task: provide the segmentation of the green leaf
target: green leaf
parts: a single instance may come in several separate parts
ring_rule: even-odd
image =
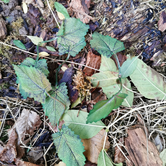
[[[13,42],[17,47],[21,49],[26,50],[26,48],[24,44],[19,40],[13,40]]]
[[[66,125],[73,131],[74,131],[75,134],[79,135],[81,139],[88,139],[96,135],[99,131],[105,127],[106,127],[103,122],[99,121],[95,123],[87,124],[86,123],[87,118],[88,114],[87,112],[80,111],[80,112],[77,110],[69,110],[64,114],[63,119],[65,121],[65,125]],[[77,116],[78,114],[78,118]]]
[[[117,109],[120,106],[127,95],[123,93],[121,93],[107,100],[100,101],[94,105],[93,109],[90,112],[87,119],[87,123],[96,122],[109,115],[109,114],[113,109]]]
[[[94,74],[91,78],[91,81],[93,85],[93,86],[106,87],[112,85],[117,84],[118,74],[118,72],[109,71],[105,71],[103,72],[98,73]]]
[[[62,128],[61,132],[58,132],[52,135],[54,143],[56,147],[56,149],[58,153],[59,158],[68,166],[83,166],[85,163],[85,159],[86,161],[84,154],[83,156],[84,149],[83,142],[82,144],[81,140],[78,135],[75,135],[73,131],[70,130],[67,126],[63,125]]]
[[[129,91],[133,89],[131,89],[131,85],[130,82],[126,79],[122,79],[122,85],[123,85],[121,93],[124,93],[128,95],[124,100],[122,104],[124,106],[131,107],[133,102],[134,95],[132,91]],[[106,56],[101,55],[101,64],[100,69],[101,73],[108,71],[111,71],[118,72],[117,68],[114,61],[110,58],[104,57]],[[107,98],[110,98],[117,93],[120,89],[120,84],[116,84],[112,85],[108,83],[109,85],[106,87],[102,87],[104,93],[106,94]],[[129,90],[125,89],[128,88]]]
[[[50,51],[54,51],[52,52],[57,51],[53,48],[55,47],[48,46],[45,47]]]
[[[131,79],[134,84],[137,88],[140,93],[144,96],[149,99],[154,99],[163,100],[166,96],[166,82],[164,81],[164,77],[163,77],[157,72],[153,69],[146,65],[142,60],[138,59],[138,61],[136,69],[130,76]]]
[[[39,37],[35,36],[26,36],[36,45],[38,45],[41,41],[42,43],[43,39]]]
[[[166,149],[165,149],[160,153],[160,157],[163,163],[163,166],[165,166],[166,164]]]
[[[132,57],[134,58],[129,58],[122,64],[121,68],[121,72],[122,78],[125,78],[129,76],[133,73],[136,68],[138,62],[138,58],[136,57]]]
[[[58,122],[65,110],[67,110],[69,107],[70,103],[69,99],[67,95],[68,91],[67,88],[66,83],[62,82],[64,83],[61,83],[58,87],[57,85],[56,89],[51,91],[50,94],[53,97],[47,97],[44,104],[43,105],[44,111],[46,116],[48,116],[49,120],[54,127]]]
[[[130,81],[129,82],[127,78],[123,79],[121,79],[122,83],[122,91],[119,93],[124,93],[128,95],[124,100],[122,103],[123,106],[130,107],[133,105],[134,94],[133,94]],[[104,93],[106,94],[107,98],[110,98],[117,93],[120,89],[120,84],[114,84],[116,85],[111,85],[107,87],[102,87]]]
[[[106,56],[101,55],[101,60],[100,71],[111,71],[118,72],[117,68],[114,61],[110,58],[104,57]]]
[[[36,62],[34,59],[28,57],[28,58],[25,59],[21,64],[22,66],[26,66],[31,67],[29,66],[36,67],[34,68],[41,70],[47,77],[49,73],[46,60],[45,59],[41,59]]]
[[[85,39],[84,35],[85,36],[89,28],[89,26],[83,23],[79,20],[74,18],[66,18],[61,26],[60,30],[58,32],[57,36],[59,36],[57,40],[58,45],[59,49],[59,54],[62,55],[68,53],[74,57],[78,53],[86,44]]]
[[[111,36],[106,36],[99,34],[101,33],[94,32],[92,36],[93,39],[90,41],[91,47],[98,51],[101,55],[108,57],[111,57],[112,55],[117,53],[125,49],[123,42],[121,42],[114,38],[109,37]]]
[[[5,3],[9,3],[10,0],[1,0]]]
[[[54,5],[57,11],[64,15],[65,18],[70,18],[69,14],[68,13],[66,8],[61,4],[57,2],[55,2]]]
[[[105,151],[106,150],[102,150],[99,155],[97,163],[97,166],[113,166],[114,165],[119,166],[123,166],[123,164],[122,163],[116,164],[113,163],[111,159],[110,159],[108,155]]]
[[[24,91],[25,92],[26,92],[28,97],[33,98],[37,101],[44,103],[46,97],[46,93],[51,90],[51,85],[46,77],[42,71],[31,66],[30,67],[26,66],[22,66],[22,65],[19,66],[13,65],[14,67],[14,69],[17,75],[17,82],[21,87]]]

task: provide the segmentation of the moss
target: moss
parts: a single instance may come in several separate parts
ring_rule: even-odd
[[[17,34],[18,33],[20,28],[22,27],[23,21],[22,17],[20,17],[14,22],[12,22],[12,27],[15,31],[16,29]]]

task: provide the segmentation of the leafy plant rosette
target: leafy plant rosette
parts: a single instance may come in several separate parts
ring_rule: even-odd
[[[64,82],[59,85],[52,87],[47,77],[49,73],[45,59],[39,59],[39,51],[38,54],[38,58],[35,60],[31,58],[27,58],[19,65],[13,65],[16,74],[20,92],[25,99],[29,97],[42,103],[45,114],[48,116],[52,126],[58,126],[59,121],[63,119],[65,123],[60,130],[52,135],[53,141],[56,147],[56,149],[61,160],[68,166],[82,166],[85,164],[84,147],[80,139],[88,139],[96,135],[102,128],[107,128],[101,121],[101,119],[107,117],[113,109],[117,109],[121,105],[128,107],[132,106],[134,95],[131,88],[131,84],[127,77],[129,77],[142,95],[150,99],[157,99],[161,100],[165,98],[166,94],[166,86],[162,76],[161,76],[155,71],[146,65],[146,64],[136,57],[129,57],[120,67],[116,53],[124,50],[125,48],[122,42],[108,36],[104,36],[96,32],[92,36],[92,40],[90,41],[91,47],[100,53],[102,59],[99,73],[94,74],[92,77],[92,85],[101,87],[107,96],[107,100],[100,101],[96,104],[94,106],[90,113],[80,112],[77,118],[77,110],[69,110],[70,104],[67,87]],[[78,19],[69,17],[66,9],[60,4],[56,2],[55,7],[64,17],[63,23],[62,23],[56,38],[57,40],[59,51],[59,55],[68,54],[68,56],[75,56],[86,46],[85,36],[89,28],[89,26],[83,23]],[[98,166],[102,165],[102,161],[107,165],[112,162],[107,156],[104,148],[98,158]],[[54,38],[47,41],[43,41],[37,37],[29,36],[33,43],[38,46],[45,42],[49,42],[56,39]],[[16,40],[14,44],[23,49],[25,49],[24,44]],[[112,55],[115,58],[118,66],[117,68],[114,61],[110,58]],[[45,47],[51,51],[55,51],[55,49],[49,46]],[[102,153],[105,154],[101,156]]]

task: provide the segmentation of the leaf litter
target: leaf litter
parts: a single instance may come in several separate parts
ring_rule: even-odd
[[[51,135],[65,137],[69,140],[71,135],[75,139],[68,144],[70,150],[75,147],[73,142],[78,141],[83,153],[83,148],[80,142],[80,138],[73,135],[76,134],[83,138],[88,128],[92,130],[84,146],[90,145],[88,151],[95,149],[94,142],[98,142],[100,149],[86,156],[88,160],[85,164],[96,163],[98,158],[98,165],[106,164],[113,165],[114,146],[118,147],[119,140],[130,135],[125,130],[140,122],[137,117],[141,117],[144,126],[151,126],[148,130],[151,143],[158,133],[161,137],[161,141],[163,145],[163,151],[165,148],[165,136],[164,132],[165,124],[165,116],[164,112],[165,100],[164,101],[165,93],[164,78],[148,66],[149,66],[148,60],[153,56],[152,63],[160,65],[163,59],[159,59],[165,54],[160,45],[166,41],[160,39],[161,34],[153,26],[155,21],[150,22],[158,11],[158,14],[162,8],[166,4],[149,2],[146,5],[144,2],[138,3],[123,2],[117,3],[113,0],[110,2],[101,1],[103,2],[82,1],[62,2],[61,10],[50,14],[49,5],[40,1],[33,2],[25,1],[28,11],[23,17],[23,22],[19,19],[11,14],[13,4],[21,5],[10,0],[9,4],[3,4],[3,8],[10,8],[5,12],[1,12],[7,23],[21,21],[18,25],[23,26],[22,31],[13,26],[13,34],[8,36],[4,43],[11,44],[11,37],[20,42],[14,43],[18,47],[34,53],[34,57],[29,54],[12,49],[12,51],[6,54],[9,50],[3,46],[1,50],[2,55],[1,59],[2,69],[0,72],[2,76],[0,83],[2,84],[0,93],[3,95],[1,102],[2,110],[1,137],[9,125],[11,128],[8,133],[12,131],[1,152],[1,162],[15,163],[17,165],[33,165],[43,163],[55,164],[58,160],[53,142],[58,147],[55,137],[52,141]],[[62,82],[66,82],[67,87],[62,87],[65,92],[66,100],[60,94],[55,97],[57,102],[64,103],[68,103],[66,109],[64,108],[62,112],[60,107],[56,108],[57,112],[61,112],[54,125],[49,123],[55,120],[48,110],[48,117],[43,114],[40,102],[44,105],[45,101],[45,96],[52,95],[49,90],[54,89],[47,80],[48,73],[47,64],[54,62],[61,64],[65,58],[64,53],[69,53],[72,55],[67,62],[70,70],[70,64],[74,64],[69,78],[63,81],[68,74],[62,76],[58,75],[58,79]],[[69,117],[68,113],[73,110],[69,110],[68,90],[72,91],[73,87],[77,86],[73,76],[78,70],[81,74],[79,82],[86,81],[86,76],[98,76],[102,77],[106,72],[117,72],[116,78],[113,85],[109,84],[94,83],[92,79],[88,79],[93,83],[93,87],[89,84],[83,84],[84,94],[89,94],[73,109],[77,109]],[[96,106],[91,102],[85,99],[93,95],[96,89],[104,92],[108,99],[95,103],[105,107],[105,103],[116,100],[117,95],[115,94],[120,90],[119,75],[120,73],[122,77],[122,91],[118,94],[122,95],[124,93],[128,95],[124,100],[120,97],[122,107],[115,106],[111,113],[108,109],[107,112],[108,118],[101,119],[106,116],[101,116],[97,115],[98,120],[102,119],[103,122],[86,123],[89,111],[91,116]],[[28,148],[31,152],[35,145],[38,142],[43,149],[48,148],[42,157],[33,162],[29,159],[24,161],[20,159],[24,153],[20,154],[18,153],[25,151],[22,146]],[[57,35],[61,35],[57,40],[46,43],[39,47],[39,51],[48,53],[50,55],[41,54],[38,62],[32,59],[28,62],[23,60],[28,56],[36,60],[37,46],[34,45],[43,41],[50,40]],[[80,22],[99,27],[93,35],[90,43],[93,50],[89,49],[90,45],[85,46],[89,39],[89,33],[85,36],[89,26]],[[68,127],[62,129],[56,126],[56,130],[52,129],[63,114],[67,116]],[[124,144],[120,151],[128,163],[135,162],[130,153],[127,154],[125,150],[129,147]],[[38,119],[31,121],[36,115],[22,117],[25,112],[25,107],[27,113],[31,114],[30,108],[35,108],[35,112],[40,115],[42,122]],[[130,60],[134,59],[133,55],[138,55],[142,51],[142,57],[147,65],[138,58],[138,64],[130,65]],[[16,65],[23,61],[22,65],[16,67],[17,81],[19,88],[15,83],[16,78],[14,75],[13,69],[9,62],[14,63]],[[57,150],[59,157],[69,165],[74,162],[68,154],[69,161],[64,160],[61,149]],[[63,23],[58,33],[55,17],[61,25],[62,15],[70,20]],[[71,104],[75,101],[81,93],[77,90],[77,95],[73,94],[69,97]],[[109,134],[104,138],[108,141],[101,141],[98,134],[102,131]],[[125,45],[126,50],[117,54],[121,67],[119,68],[117,61],[113,54],[123,50]],[[86,54],[86,63],[81,62],[80,55]],[[79,30],[78,38],[73,34],[72,29]],[[25,37],[28,33],[28,36],[36,37],[35,42]],[[78,162],[85,163],[85,159],[79,151],[81,158]],[[160,29],[162,21],[160,17],[159,30],[165,35],[164,29]],[[74,18],[67,18],[76,15],[81,21],[76,21]],[[71,25],[77,22],[81,26],[76,28]],[[45,25],[48,29],[43,31],[40,25]],[[100,40],[101,48],[97,46],[99,36],[102,40]],[[34,76],[35,72],[41,73],[42,77]],[[51,10],[54,10],[54,3],[50,1]],[[156,10],[151,11],[148,7],[156,6]],[[130,6],[131,12],[126,11],[126,5]],[[125,55],[129,53],[130,58],[126,61]],[[95,131],[95,124],[102,125]],[[32,128],[32,130],[25,125],[26,121]],[[61,53],[59,60],[54,57]],[[30,91],[31,87],[36,86],[32,92]],[[132,21],[130,18],[138,15],[140,17],[135,17]],[[36,129],[33,123],[38,122]],[[83,112],[78,110],[86,111],[83,119]],[[74,8],[77,4],[80,10]],[[26,22],[29,18],[29,28]],[[136,148],[136,154],[141,150]],[[6,24],[1,26],[5,30]],[[79,31],[82,26],[84,32]],[[105,63],[101,60],[105,56]],[[43,132],[47,130],[47,137]],[[143,14],[141,14],[146,11],[147,17]],[[46,34],[41,36],[40,31]],[[112,56],[113,60],[106,58]],[[162,152],[161,158],[164,163],[163,156]],[[45,24],[50,19],[52,22]],[[114,42],[114,47],[109,43]],[[143,70],[138,66],[143,65]],[[103,126],[107,126],[104,129],[100,130]],[[12,58],[13,55],[20,58]],[[119,73],[120,68],[124,72]],[[154,100],[162,100],[162,102],[158,102]],[[97,137],[92,143],[93,137]],[[103,147],[103,143],[109,145]],[[138,138],[142,135],[143,134],[138,134]],[[53,162],[47,159],[54,159]],[[42,36],[42,40],[37,41]],[[111,46],[107,48],[107,43]],[[24,101],[19,93],[24,97]],[[14,112],[14,108],[19,111]],[[38,129],[40,125],[43,129]],[[31,143],[31,139],[36,142]],[[101,34],[108,35],[103,37]],[[79,56],[78,51],[82,52]],[[40,60],[45,58],[47,61]],[[3,39],[4,33],[1,34]],[[51,18],[47,18],[49,14]],[[150,52],[149,56],[146,52]],[[54,71],[54,79],[56,71]],[[73,126],[71,121],[75,123]],[[129,143],[133,143],[130,139]],[[18,160],[17,156],[21,156]],[[19,11],[16,8],[15,12]],[[62,13],[59,16],[58,12]],[[79,70],[76,69],[79,65]],[[143,81],[139,82],[140,78]],[[146,82],[146,87],[143,86]],[[116,96],[109,100],[114,95]],[[102,132],[101,136],[105,135]],[[32,136],[35,135],[35,140]],[[18,146],[22,147],[19,150]],[[162,68],[164,69],[164,62]],[[24,157],[26,157],[26,151]],[[81,43],[78,45],[74,44]]]

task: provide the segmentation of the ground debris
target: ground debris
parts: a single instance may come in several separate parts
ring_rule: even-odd
[[[150,141],[148,139],[143,129],[139,127],[139,128],[132,129],[132,128],[127,131],[128,136],[125,140],[125,146],[128,152],[129,156],[131,160],[134,164],[136,166],[162,166],[162,162],[159,156],[159,153],[155,145]]]

